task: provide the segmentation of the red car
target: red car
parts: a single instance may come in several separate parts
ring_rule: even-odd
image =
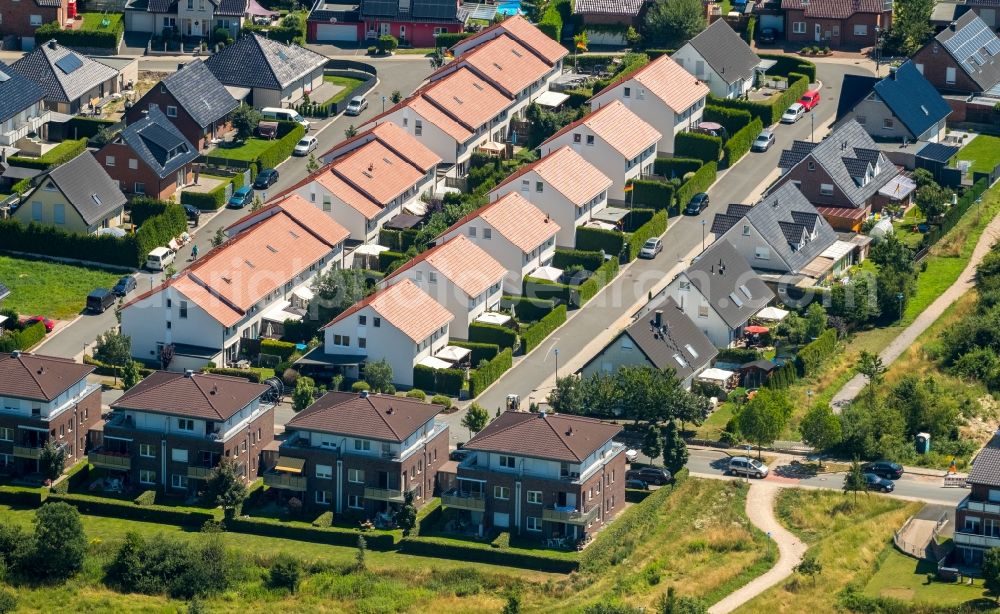
[[[803,105],[806,111],[811,111],[820,101],[820,93],[818,90],[806,91],[798,102]]]
[[[54,321],[41,315],[37,315],[29,318],[25,321],[25,325],[29,326],[39,322],[43,322],[47,332],[51,332],[55,325]]]

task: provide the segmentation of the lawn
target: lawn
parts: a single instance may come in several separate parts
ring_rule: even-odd
[[[275,144],[275,140],[262,139],[254,137],[250,137],[240,145],[233,147],[227,147],[221,146],[209,155],[217,156],[239,161],[250,162],[257,160],[262,154]]]
[[[954,167],[958,160],[971,162],[970,172],[991,172],[1000,161],[1000,137],[985,135],[978,135],[960,150],[949,164]]]
[[[744,613],[778,614],[785,613],[837,611],[840,592],[852,583],[860,589],[874,571],[881,554],[891,539],[893,532],[922,506],[918,503],[909,503],[875,495],[860,494],[855,505],[853,498],[839,492],[784,489],[779,496],[777,507],[779,520],[809,546],[808,554],[815,555],[823,570],[812,580],[798,574],[770,589],[737,611]]]
[[[936,606],[955,607],[971,601],[989,598],[980,579],[974,580],[972,585],[928,581],[928,575],[936,573],[936,566],[926,561],[918,561],[897,551],[893,546],[887,546],[887,551],[878,570],[865,587],[864,594],[873,597],[881,597]]]
[[[98,269],[41,260],[26,259],[0,255],[0,280],[11,289],[11,296],[4,301],[4,307],[13,309],[23,315],[41,314],[56,319],[69,319],[80,313],[85,305],[87,295],[97,287],[112,288],[121,274]]]
[[[321,104],[334,104],[343,100],[353,91],[355,87],[360,85],[365,82],[361,79],[331,75],[324,75],[324,81],[338,85],[344,88],[338,92],[328,100],[325,101]]]
[[[86,31],[104,31],[113,32],[122,27],[119,25],[123,18],[123,14],[119,13],[101,14],[103,13],[82,13],[83,23],[81,30]],[[102,21],[107,18],[110,24],[102,27]]]
[[[733,415],[734,403],[728,402],[724,402],[700,425],[695,430],[695,437],[700,439],[719,440],[727,424]]]

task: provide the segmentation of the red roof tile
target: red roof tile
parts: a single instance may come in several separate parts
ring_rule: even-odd
[[[497,186],[493,191],[517,181],[528,172],[534,171],[548,184],[577,206],[585,205],[613,184],[612,180],[568,146],[564,146],[533,162],[523,166]]]
[[[454,317],[449,311],[438,303],[412,281],[408,279],[378,291],[346,310],[323,327],[325,329],[353,315],[363,308],[369,306],[387,322],[397,328],[415,342],[423,341],[436,330],[449,323]]]
[[[680,113],[688,109],[699,100],[705,98],[710,91],[708,86],[693,76],[667,55],[663,55],[644,66],[617,79],[591,98],[593,100],[629,80],[635,80],[663,102],[676,113]]]
[[[503,30],[523,45],[527,47],[552,66],[568,54],[568,50],[529,22],[523,17],[519,15],[514,15],[460,42],[456,46],[468,44],[480,40],[475,46],[481,45],[495,36],[497,30]]]
[[[544,142],[542,146],[584,125],[626,159],[632,159],[649,147],[656,144],[661,138],[661,133],[644,121],[617,99],[591,112],[584,117],[566,126]]]
[[[557,234],[560,228],[556,222],[517,192],[512,192],[495,201],[483,206],[460,219],[439,236],[443,236],[463,226],[473,219],[481,218],[492,226],[500,234],[523,252],[528,253]]]
[[[509,96],[517,96],[521,91],[544,77],[550,69],[549,65],[508,35],[502,35],[476,47],[456,60],[452,64],[446,65],[431,75],[430,80],[436,80],[436,75],[442,75],[454,69],[454,64],[471,66],[477,72],[505,91]]]
[[[470,297],[477,297],[496,283],[502,280],[506,273],[506,268],[484,250],[463,235],[459,235],[446,242],[422,252],[385,278],[385,282],[391,282],[419,263],[426,261],[452,283]]]
[[[471,70],[463,67],[443,78],[430,84],[423,92],[423,98],[437,106],[471,131],[475,131],[505,110],[511,103],[511,99],[483,79],[474,74]]]

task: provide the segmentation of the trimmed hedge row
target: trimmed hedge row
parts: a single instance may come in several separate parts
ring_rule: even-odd
[[[675,189],[673,185],[662,181],[641,179],[628,180],[628,184],[633,185],[633,190],[628,197],[633,204],[648,206],[658,210],[663,209],[668,209],[673,205]]]
[[[391,250],[397,252],[404,252],[414,245],[415,240],[419,231],[410,229],[406,230],[395,230],[382,228],[380,231],[379,238],[379,244],[387,247]]]
[[[84,355],[83,364],[94,366],[96,367],[94,373],[107,376],[121,376],[121,370],[116,368],[112,365],[107,364],[97,360],[90,356]],[[154,370],[144,367],[140,365],[139,372],[141,377],[145,378],[154,372]]]
[[[435,46],[438,48],[450,48],[462,40],[472,35],[472,32],[461,32],[459,33],[443,32],[435,35]]]
[[[724,159],[723,164],[727,167],[732,166],[744,156],[750,149],[754,141],[764,128],[759,118],[754,118],[751,122],[731,136],[731,138],[723,145]]]
[[[722,147],[722,139],[716,136],[692,132],[683,132],[675,135],[675,154],[680,157],[695,158],[701,160],[705,163],[716,162],[720,159]]]
[[[88,138],[83,138],[74,140],[66,140],[45,154],[39,157],[10,156],[7,162],[12,166],[18,166],[41,170],[47,170],[65,163],[81,154],[86,148]]]
[[[506,566],[558,573],[569,573],[577,570],[579,565],[578,561],[547,556],[538,551],[530,553],[496,548],[487,543],[468,542],[445,538],[420,536],[405,538],[399,543],[399,552],[403,553]]]
[[[566,305],[560,305],[554,308],[552,312],[544,317],[538,322],[528,327],[522,334],[522,350],[526,354],[536,347],[550,334],[566,321],[567,315],[567,309]]]
[[[111,28],[104,30],[64,29],[57,20],[43,25],[37,28],[34,33],[36,46],[55,38],[60,45],[73,48],[102,48],[112,52],[116,51],[124,33],[124,22],[121,14],[113,14],[109,15],[112,24]]]
[[[205,522],[218,520],[216,516],[212,511],[207,510],[203,512],[169,507],[160,505],[137,505],[133,502],[128,502],[101,497],[79,494],[64,494],[50,493],[48,501],[62,501],[75,507],[83,514],[176,525],[201,527]]]
[[[260,343],[260,352],[263,354],[276,355],[280,357],[281,361],[287,361],[296,350],[296,344],[289,342],[271,339],[262,339]]]
[[[771,54],[763,54],[758,54],[759,58],[773,60],[777,63],[767,71],[769,75],[786,77],[792,73],[797,73],[806,76],[812,82],[816,82],[816,64],[796,56]]]
[[[295,146],[305,134],[305,129],[299,124],[295,122],[279,120],[278,125],[278,136],[267,149],[263,150],[255,159],[249,161],[230,158],[225,155],[226,149],[216,149],[214,155],[204,156],[204,162],[210,166],[241,168],[256,166],[258,172],[266,168],[273,168],[291,156]]]
[[[576,242],[575,249],[583,251],[603,251],[607,254],[615,255],[620,254],[625,240],[624,235],[620,232],[603,229],[580,226],[576,228]]]
[[[707,191],[715,181],[717,172],[717,164],[714,162],[709,162],[704,165],[697,171],[693,177],[679,187],[676,193],[679,208],[685,206],[695,194]]]
[[[606,261],[585,281],[577,287],[578,299],[578,307],[582,307],[604,287],[616,277],[619,271],[619,261],[616,259],[611,259]]]
[[[567,305],[576,304],[576,287],[565,284],[544,279],[526,276],[523,281],[523,292],[524,296],[534,299],[548,300],[558,304]]]
[[[129,205],[130,217],[131,223],[139,227],[147,220],[156,216],[164,214],[169,206],[178,206],[170,201],[165,201],[149,197],[142,196],[134,198]]]
[[[195,192],[188,190],[181,192],[181,204],[185,204],[193,206],[204,211],[214,211],[223,207],[231,195],[230,186],[234,185],[232,181],[222,183],[208,192]]]
[[[747,111],[754,117],[759,118],[764,126],[770,126],[776,123],[782,114],[792,103],[797,101],[808,88],[810,78],[800,73],[792,73],[788,75],[789,84],[787,89],[772,100],[766,103],[737,99],[721,99],[709,94],[709,101],[711,105],[734,109],[739,109]]]
[[[628,240],[629,260],[635,259],[646,240],[652,238],[661,236],[666,231],[668,224],[668,220],[667,211],[661,210],[655,213],[651,219],[640,227],[630,235]]]
[[[27,350],[43,340],[47,333],[44,323],[38,322],[18,331],[9,331],[0,336],[0,352],[10,352],[16,350]]]
[[[253,383],[259,383],[263,380],[260,372],[247,369],[212,367],[202,369],[202,372],[217,375],[243,378],[248,380]]]
[[[457,397],[460,393],[465,380],[465,371],[460,369],[435,369],[418,364],[414,366],[413,387],[421,390],[438,392]]]
[[[518,296],[510,296],[504,295],[501,300],[501,307],[505,309],[511,309],[519,321],[526,322],[533,322],[539,320],[552,311],[555,306],[554,301]]]
[[[90,117],[74,116],[66,123],[70,134],[74,134],[77,138],[83,138],[90,139],[96,136],[103,128],[113,126],[118,123],[113,120]]]
[[[389,250],[378,253],[378,264],[380,272],[385,272],[398,260],[404,260],[407,258],[405,254],[401,252],[390,250]]]
[[[517,344],[517,333],[513,330],[499,325],[476,322],[471,322],[469,328],[468,341],[476,343],[494,344],[501,348],[514,348]]]
[[[512,350],[507,347],[486,364],[481,367],[475,368],[471,372],[469,380],[469,392],[470,398],[474,398],[487,388],[513,366],[512,355]]]
[[[471,350],[471,354],[470,358],[473,365],[477,365],[483,360],[487,361],[491,360],[500,353],[500,346],[492,343],[482,343],[454,340],[449,340],[449,345],[465,348]]]
[[[376,533],[368,532],[362,533],[358,530],[339,527],[310,527],[290,525],[274,519],[245,516],[241,516],[224,522],[226,530],[234,532],[340,546],[356,547],[358,535],[364,534],[368,549],[379,551],[389,551],[395,549],[396,544],[393,535],[386,533]]]
[[[578,265],[589,271],[594,271],[603,264],[604,259],[602,255],[599,251],[593,251],[575,250],[557,248],[553,257],[552,266],[562,269],[568,268],[569,266]]]
[[[34,488],[0,485],[0,503],[13,506],[37,507],[47,500],[50,493],[48,488]]]
[[[835,353],[836,349],[837,337],[836,329],[829,328],[814,340],[800,349],[797,354],[796,360],[803,375],[808,375],[814,373],[822,364],[826,360]]]
[[[627,231],[633,233],[650,221],[657,212],[655,209],[633,208],[630,212],[627,218],[627,222],[625,225]]]
[[[709,104],[705,106],[703,120],[709,122],[715,122],[721,124],[726,130],[731,137],[751,122],[752,117],[749,111],[721,106],[713,104]]]
[[[695,172],[705,163],[697,158],[689,158],[679,157],[673,158],[657,157],[654,162],[654,173],[669,179],[674,177],[681,178],[687,173],[691,172]]]

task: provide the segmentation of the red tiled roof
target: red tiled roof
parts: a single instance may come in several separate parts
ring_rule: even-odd
[[[329,216],[297,194],[292,193],[279,198],[271,204],[256,212],[251,213],[228,226],[227,231],[236,227],[248,221],[261,221],[267,217],[282,213],[286,214],[319,239],[331,247],[335,246],[349,237],[349,232]]]
[[[626,159],[632,159],[649,147],[656,144],[661,138],[661,133],[644,121],[621,102],[616,99],[563,128],[544,142],[543,146],[576,129],[582,125],[588,128]]]
[[[596,196],[613,184],[612,180],[568,146],[564,146],[533,162],[523,166],[497,186],[493,191],[518,180],[525,174],[533,170],[546,182],[577,206],[585,205]]]
[[[593,100],[629,80],[635,80],[663,102],[676,113],[680,113],[688,109],[699,100],[705,98],[710,91],[708,86],[693,76],[667,55],[663,55],[644,66],[618,78],[590,99]]]
[[[413,282],[408,279],[378,291],[346,310],[323,327],[325,329],[349,317],[368,305],[387,322],[401,331],[415,342],[419,342],[427,338],[437,329],[449,323],[454,317],[449,311],[438,303]]]
[[[503,89],[511,96],[516,96],[523,90],[546,75],[551,68],[537,56],[508,35],[502,35],[474,48],[453,62],[470,66],[486,78]],[[443,74],[454,68],[450,65],[446,65],[430,76],[431,81],[435,80],[435,75]]]
[[[71,387],[84,379],[96,368],[92,366],[80,364],[68,359],[44,356],[22,352],[18,356],[0,353],[0,396],[49,402],[57,398]]]
[[[112,409],[126,409],[152,412],[189,417],[213,421],[225,421],[251,403],[270,388],[266,385],[253,383],[243,378],[199,373],[188,374],[162,371],[156,371],[128,391],[112,405]]]
[[[392,151],[377,140],[368,143],[333,162],[331,168],[335,174],[382,207],[386,206],[421,180],[426,173]]]
[[[423,98],[437,106],[471,131],[475,131],[505,110],[511,102],[510,98],[468,69],[463,67],[443,78],[430,84],[422,93]]]
[[[429,249],[414,257],[387,277],[384,281],[392,281],[417,264],[426,261],[457,287],[470,297],[477,297],[496,283],[502,280],[506,273],[506,268],[485,251],[463,235],[458,235],[446,242]]]
[[[384,122],[373,127],[371,131],[383,145],[387,146],[401,157],[407,160],[425,172],[429,171],[442,161],[440,157],[414,137],[393,122]]]
[[[475,218],[481,218],[492,226],[500,234],[523,252],[528,253],[558,233],[560,229],[559,225],[517,192],[512,192],[495,201],[483,206],[460,219],[439,236],[445,235],[464,225]]]
[[[503,413],[464,445],[463,449],[486,451],[568,462],[581,462],[605,445],[621,430],[621,426],[590,418],[559,414],[532,413],[507,411]]]
[[[885,0],[781,0],[781,10],[803,10],[806,17],[832,19],[846,19],[859,13],[879,14],[885,12],[891,12],[891,8],[887,10]]]
[[[515,15],[479,32],[475,35],[458,42],[456,46],[470,43],[481,39],[485,42],[495,35],[496,30],[502,29],[519,42],[530,49],[549,64],[553,65],[568,54],[568,50],[529,22],[523,16]],[[478,46],[483,42],[474,45]]]
[[[347,392],[329,392],[292,418],[286,426],[293,429],[300,429],[400,443],[404,441],[440,412],[444,407],[417,400],[389,395],[371,394],[366,397]]]

